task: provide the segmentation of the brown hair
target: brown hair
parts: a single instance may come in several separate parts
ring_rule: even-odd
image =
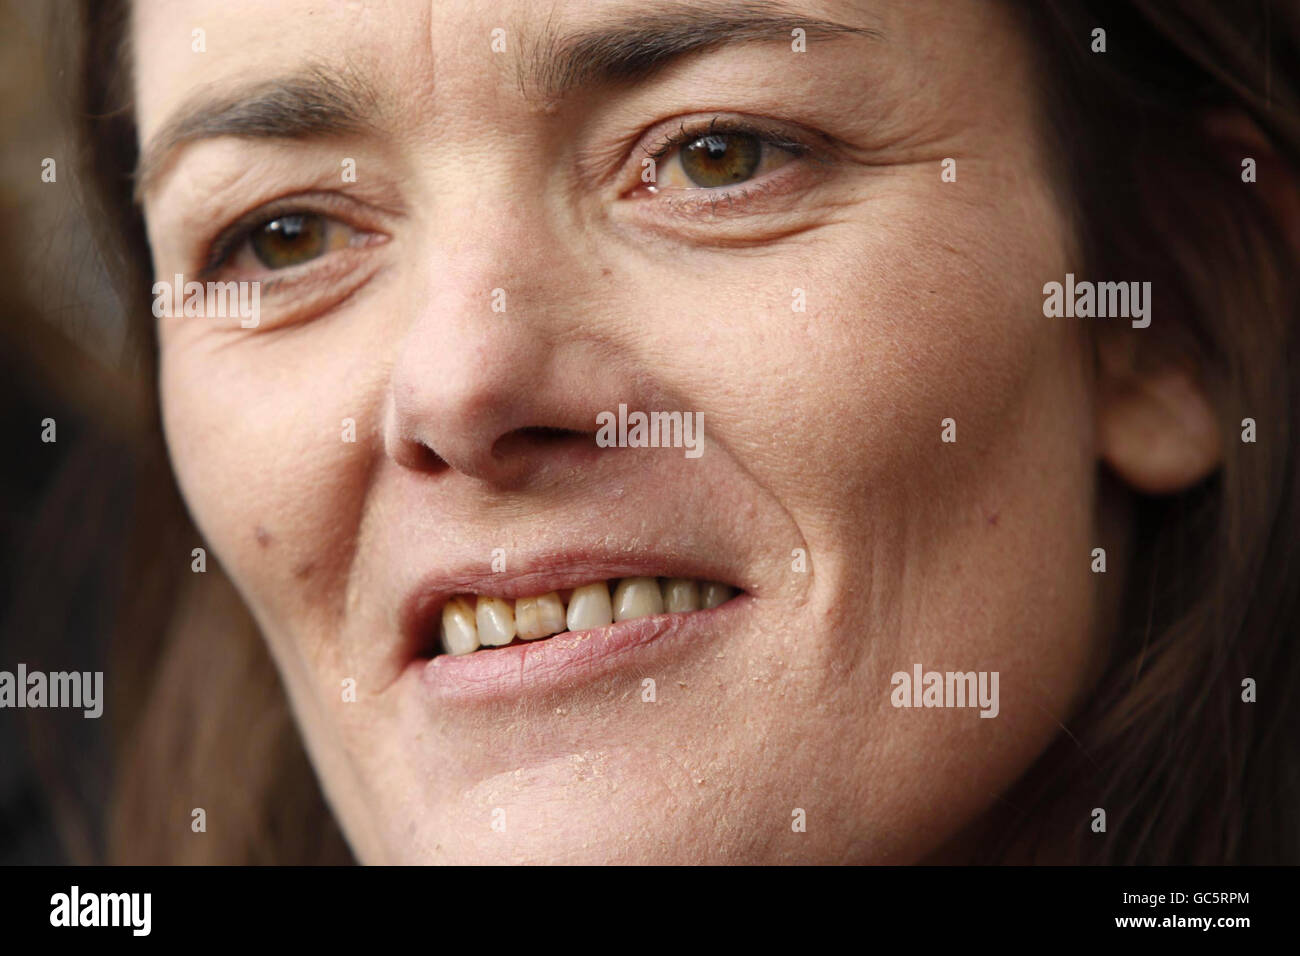
[[[130,89],[129,4],[91,1],[83,4],[81,67],[82,176],[93,186],[86,199],[101,245],[112,266],[128,329],[126,366],[133,382],[132,403],[138,410],[131,532],[125,554],[127,595],[113,632],[111,712],[115,715],[115,781],[105,823],[109,863],[344,863],[353,860],[312,772],[269,654],[233,586],[214,561],[203,575],[190,573],[190,551],[204,544],[186,512],[165,454],[157,396],[154,330],[144,306],[152,282],[151,263],[142,216],[133,199],[133,178],[138,152]],[[196,809],[205,811],[205,838],[189,839]]]
[[[978,859],[1167,863],[1294,863],[1300,860],[1300,755],[1300,688],[1297,427],[1297,306],[1294,223],[1278,222],[1262,183],[1242,182],[1240,160],[1250,154],[1272,189],[1292,189],[1300,161],[1300,14],[1274,0],[1098,3],[1053,0],[1019,7],[1041,58],[1047,126],[1075,207],[1086,272],[1147,277],[1159,286],[1169,321],[1143,331],[1141,349],[1193,363],[1213,400],[1226,441],[1223,466],[1213,478],[1181,496],[1137,499],[1125,613],[1105,672],[1082,712],[1003,801],[996,822],[984,824]],[[311,862],[348,858],[301,750],[269,657],[221,571],[190,576],[185,561],[196,536],[165,463],[154,391],[152,325],[139,320],[133,340],[142,393],[130,599],[122,614],[114,667],[133,669],[113,708],[123,719],[109,855],[117,861]],[[150,260],[139,211],[130,200],[137,145],[130,104],[126,3],[85,2],[81,115],[101,204],[94,216],[111,232],[127,316],[145,319]],[[1210,123],[1214,115],[1246,116],[1262,138],[1252,153],[1235,152]],[[209,841],[187,841],[174,836],[196,806],[208,809]],[[1257,422],[1258,442],[1235,441],[1246,417]],[[1108,811],[1106,834],[1091,832],[1092,809]],[[1242,702],[1245,678],[1259,682],[1259,703]],[[1089,50],[1095,27],[1108,31],[1105,54]]]
[[[1146,863],[1295,863],[1300,857],[1300,761],[1294,741],[1300,728],[1300,649],[1291,638],[1300,620],[1298,422],[1300,379],[1296,377],[1300,298],[1294,265],[1300,245],[1300,222],[1280,220],[1266,197],[1295,192],[1300,160],[1300,20],[1294,8],[1273,3],[1157,2],[1086,4],[1057,1],[1025,7],[1049,68],[1046,100],[1075,201],[1084,261],[1092,275],[1139,275],[1159,289],[1167,321],[1136,333],[1145,361],[1189,363],[1210,396],[1224,438],[1222,467],[1212,479],[1182,496],[1137,501],[1125,612],[1105,675],[1070,729],[1012,794],[1006,839],[993,841],[1023,857],[1044,852],[1072,861]],[[1090,831],[1093,808],[1108,812],[1105,836]],[[1106,29],[1106,53],[1091,52],[1092,30]],[[1239,441],[1247,417],[1256,422],[1257,441]],[[1245,679],[1258,683],[1258,703],[1243,701]],[[1245,157],[1256,160],[1258,182],[1244,181]]]

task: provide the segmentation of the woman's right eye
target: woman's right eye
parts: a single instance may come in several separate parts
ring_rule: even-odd
[[[237,260],[245,252],[251,254],[262,267],[269,270],[280,270],[307,263],[328,253],[350,246],[356,232],[334,219],[315,213],[304,212],[276,216],[255,227],[248,233],[245,243],[235,249],[233,259]]]
[[[370,234],[347,225],[338,219],[321,213],[303,210],[264,214],[252,221],[252,225],[234,226],[215,242],[208,259],[207,273],[230,271],[241,275],[282,271],[310,263],[336,251],[364,244]]]

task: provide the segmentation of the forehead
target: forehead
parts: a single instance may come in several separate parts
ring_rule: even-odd
[[[618,104],[629,105],[620,122],[707,108],[802,114],[804,122],[870,113],[875,140],[952,136],[956,127],[1019,123],[1029,114],[1016,108],[1031,93],[1017,67],[1025,60],[1021,31],[1005,5],[979,0],[415,0],[275,0],[141,0],[133,10],[132,32],[136,119],[143,152],[139,181],[145,182],[188,142],[224,136],[323,138],[320,131],[356,135],[373,149],[426,149],[451,129],[525,150],[529,135],[558,135],[586,118],[613,115]],[[571,96],[574,110],[559,108]]]
[[[469,84],[480,99],[486,86],[520,93],[528,66],[536,67],[559,39],[608,26],[633,27],[640,21],[664,31],[679,21],[685,43],[689,17],[751,21],[774,39],[789,38],[791,25],[803,19],[833,21],[874,30],[887,18],[893,0],[550,0],[347,0],[275,0],[140,0],[133,8],[132,36],[138,124],[146,137],[169,113],[198,90],[226,88],[290,73],[323,62],[364,77],[389,103],[425,103],[436,89],[444,101],[454,99],[456,85]]]
[[[309,0],[277,0],[273,4],[254,0],[142,0],[133,6],[131,35],[137,118],[143,135],[154,128],[170,112],[197,90],[229,88],[257,78],[269,78],[316,62],[344,63],[364,75],[380,75],[383,68],[411,78],[429,70],[432,61],[429,41],[433,13],[428,2],[353,0],[349,2],[313,2]],[[427,42],[416,42],[422,33]]]

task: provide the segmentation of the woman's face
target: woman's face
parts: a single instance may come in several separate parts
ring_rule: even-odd
[[[1098,618],[1094,415],[1078,325],[1043,315],[1043,285],[1070,270],[1072,244],[1044,140],[1028,43],[1002,5],[981,2],[727,3],[692,0],[333,3],[184,0],[136,4],[133,40],[147,220],[158,280],[260,282],[258,324],[209,315],[159,318],[161,385],[170,452],[193,517],[268,638],[328,797],[363,862],[913,861],[941,851],[978,820],[1042,752],[1088,687]],[[896,707],[920,672],[998,673],[993,707]],[[609,447],[620,411],[679,412],[703,431],[660,447]],[[636,581],[614,595],[627,619],[605,627],[596,584],[638,577],[726,583],[737,596],[708,610],[688,584],[666,588],[673,613],[655,614],[665,594]],[[576,625],[552,637],[439,655],[439,622],[451,596],[451,645],[508,639],[503,610],[532,632]],[[531,598],[553,592],[568,602],[557,623]]]

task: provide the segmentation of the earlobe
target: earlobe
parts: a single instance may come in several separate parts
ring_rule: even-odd
[[[1099,455],[1122,480],[1141,493],[1157,495],[1181,492],[1210,476],[1222,461],[1222,434],[1213,408],[1202,385],[1189,369],[1172,365],[1146,371],[1106,372],[1098,382],[1097,413]]]

